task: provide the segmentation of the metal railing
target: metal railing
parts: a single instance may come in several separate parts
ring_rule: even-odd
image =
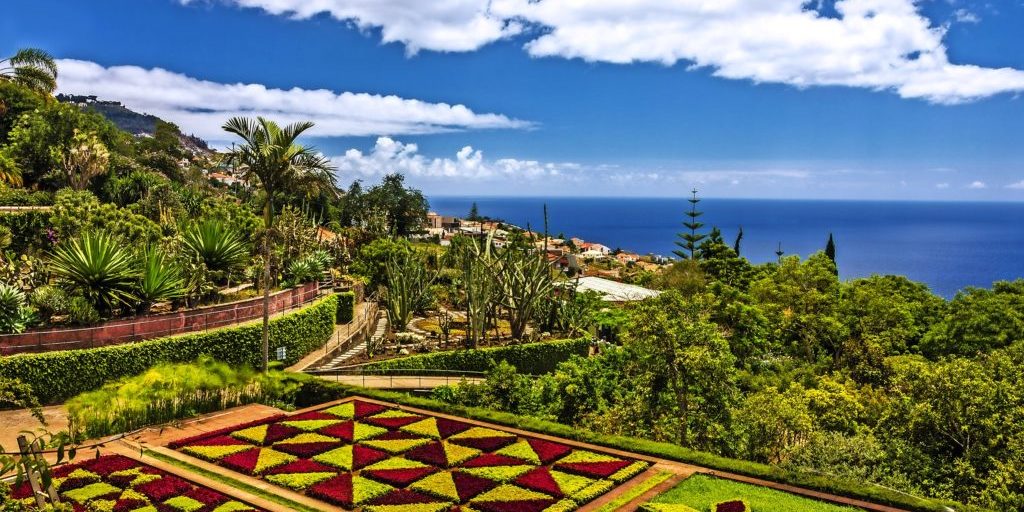
[[[247,300],[146,317],[119,319],[92,326],[73,328],[45,329],[16,334],[0,336],[0,355],[7,356],[22,353],[34,353],[63,350],[84,349],[130,343],[174,335],[204,332],[223,327],[244,323],[262,318],[263,312],[262,297]],[[301,308],[317,300],[322,294],[317,282],[311,286],[279,292],[271,297],[270,314],[275,315]],[[294,300],[288,300],[280,296],[287,294],[297,295]]]
[[[390,369],[351,368],[347,369],[319,370],[307,370],[306,373],[337,382],[364,387],[395,389],[419,389],[430,388],[466,382],[480,382],[487,378],[488,372],[460,370],[445,370],[421,368],[413,369]],[[533,375],[524,375],[532,379],[538,379]]]

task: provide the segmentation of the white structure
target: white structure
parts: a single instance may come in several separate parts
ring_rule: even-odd
[[[623,302],[638,301],[658,296],[662,292],[634,285],[627,284],[593,276],[578,278],[577,285],[577,291],[581,292],[592,291],[599,293],[604,301],[609,302]]]

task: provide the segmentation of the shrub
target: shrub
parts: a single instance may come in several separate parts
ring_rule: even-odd
[[[48,322],[53,316],[66,314],[69,310],[70,300],[67,294],[61,288],[50,285],[44,285],[34,290],[30,297],[30,302],[40,316],[43,321]]]
[[[234,368],[204,356],[194,363],[180,364],[162,364],[151,368],[142,374],[108,383],[98,390],[82,393],[66,403],[74,427],[81,428],[88,439],[134,430],[143,427],[251,403],[282,399],[299,387],[294,378],[280,372],[262,373],[245,366]]]
[[[68,322],[73,325],[84,326],[96,324],[101,320],[101,316],[99,312],[88,299],[79,295],[69,299],[67,308]]]
[[[34,312],[32,308],[27,305],[27,301],[23,292],[19,289],[5,283],[0,283],[0,333],[6,334],[23,332],[34,320]]]
[[[181,269],[174,261],[157,248],[149,247],[139,257],[139,263],[142,267],[141,276],[136,294],[141,302],[141,307],[145,312],[155,303],[180,298],[186,296],[186,282]]]
[[[355,296],[354,292],[349,291],[335,294],[338,300],[338,307],[336,317],[336,324],[349,324],[354,318]]]
[[[16,253],[25,253],[40,249],[47,246],[47,229],[50,224],[50,213],[45,211],[21,211],[17,212],[8,212],[0,213],[0,224],[11,232],[11,240],[7,248]]]
[[[90,232],[68,241],[57,247],[51,256],[49,264],[51,270],[56,277],[67,282],[70,291],[83,295],[101,312],[109,312],[118,307],[135,305],[136,299],[133,293],[139,275],[134,257],[124,243],[102,232]]]
[[[711,512],[750,512],[750,507],[744,500],[729,500],[727,501],[721,502],[714,504],[711,508]]]
[[[31,386],[42,403],[57,403],[84,392],[100,388],[108,381],[138,374],[159,363],[194,361],[202,355],[208,355],[227,364],[257,367],[261,365],[261,324],[250,324],[182,336],[155,339],[129,344],[82,350],[17,355],[0,359],[0,377],[17,378]],[[305,309],[270,320],[270,348],[285,347],[287,355],[284,364],[289,366],[313,350],[322,346],[333,332],[337,305],[335,296],[328,296]]]
[[[462,350],[420,355],[368,364],[362,368],[370,370],[421,369],[487,372],[498,362],[506,361],[522,373],[538,375],[553,372],[559,363],[563,362],[575,355],[586,356],[589,352],[590,340],[583,338],[575,339],[472,350]]]

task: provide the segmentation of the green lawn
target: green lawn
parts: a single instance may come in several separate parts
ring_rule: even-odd
[[[702,512],[709,510],[714,503],[735,499],[744,499],[750,506],[752,512],[772,512],[776,511],[797,512],[854,512],[859,509],[829,504],[762,487],[701,475],[694,475],[682,482],[674,488],[655,498],[651,503],[683,504]]]

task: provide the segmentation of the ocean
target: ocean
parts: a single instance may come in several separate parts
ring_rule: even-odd
[[[741,254],[755,263],[775,260],[779,242],[786,254],[808,255],[824,248],[830,232],[834,235],[841,278],[846,279],[882,274],[898,274],[927,284],[934,292],[948,298],[966,286],[989,287],[994,281],[1024,278],[1024,203],[912,202],[869,201],[753,200],[708,198],[700,202],[701,219],[708,227],[719,226],[727,243],[732,243],[740,226],[745,230]],[[689,204],[685,199],[644,198],[597,198],[451,197],[429,197],[432,210],[442,214],[466,217],[474,200],[481,214],[538,230],[543,230],[543,205],[548,205],[550,231],[644,254],[650,253],[671,256]]]

